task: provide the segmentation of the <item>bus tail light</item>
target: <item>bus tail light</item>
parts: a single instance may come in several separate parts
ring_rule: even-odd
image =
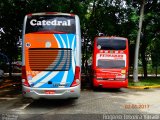
[[[72,87],[76,86],[80,84],[80,68],[81,67],[77,66],[76,65],[75,72],[74,80],[71,86]]]
[[[22,66],[22,84],[25,86],[30,87],[30,86],[27,80],[26,71],[26,67],[24,66]]]

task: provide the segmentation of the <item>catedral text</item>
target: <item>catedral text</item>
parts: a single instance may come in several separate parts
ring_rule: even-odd
[[[54,21],[47,21],[45,20],[39,21],[35,19],[33,19],[30,21],[30,25],[35,26],[45,26],[46,25],[51,26],[49,25],[58,26],[71,26],[71,21],[70,20],[62,21],[52,20]]]

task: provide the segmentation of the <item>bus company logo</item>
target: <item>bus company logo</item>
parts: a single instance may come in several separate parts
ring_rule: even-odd
[[[56,20],[50,21],[45,20],[39,21],[35,19],[33,19],[30,21],[30,25],[35,26],[47,26],[45,25],[51,26],[49,25],[58,26],[71,26],[71,20],[61,21]]]
[[[30,42],[26,43],[26,47],[30,47],[32,45],[29,43]]]
[[[123,55],[119,54],[100,54],[100,57],[110,57],[119,58],[123,58]]]
[[[66,83],[54,83],[53,86],[56,87],[65,87],[70,86]]]

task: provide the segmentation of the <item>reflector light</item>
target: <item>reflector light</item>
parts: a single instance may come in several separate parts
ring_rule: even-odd
[[[121,73],[124,74],[126,73],[126,70],[121,70]]]
[[[70,90],[70,92],[76,92],[74,90]]]
[[[27,80],[26,73],[26,67],[24,66],[22,66],[22,84],[25,86],[30,87],[30,86]]]
[[[77,66],[76,65],[75,72],[74,80],[71,86],[72,87],[76,86],[80,84],[80,68],[81,67]]]

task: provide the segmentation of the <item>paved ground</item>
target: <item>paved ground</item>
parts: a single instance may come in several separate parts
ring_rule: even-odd
[[[34,119],[40,120],[47,119],[52,119],[53,117],[56,119],[60,119],[58,118],[70,120],[75,119],[82,119],[83,117],[89,119],[97,120],[98,119],[103,119],[106,117],[103,115],[114,114],[121,114],[119,115],[126,114],[159,114],[160,112],[160,89],[148,89],[140,90],[128,89],[124,88],[119,90],[101,89],[100,88],[97,92],[92,90],[87,88],[87,89],[83,88],[81,93],[81,97],[77,100],[38,100],[26,99],[22,98],[21,93],[21,86],[20,84],[16,84],[3,88],[0,89],[0,113],[2,118],[15,118],[31,120]]]
[[[21,82],[20,78],[13,77],[15,78],[11,81],[12,80],[6,80],[0,83],[0,120],[14,120],[47,120],[51,120],[54,118],[55,120],[59,119],[66,120],[72,120],[76,119],[77,120],[81,119],[96,120],[108,119],[108,115],[119,115],[118,117],[122,118],[122,115],[130,114],[135,115],[139,115],[144,114],[142,115],[155,114],[159,116],[156,119],[156,120],[160,120],[160,115],[159,115],[160,111],[160,89],[145,89],[141,90],[129,89],[123,88],[119,90],[111,89],[101,89],[94,91],[90,88],[83,87],[81,93],[81,97],[77,100],[40,100],[24,99],[21,94]],[[123,116],[128,120],[130,118]],[[150,120],[151,118],[147,119]]]

